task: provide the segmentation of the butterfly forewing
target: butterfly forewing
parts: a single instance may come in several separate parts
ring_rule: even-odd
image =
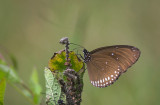
[[[90,61],[86,62],[89,76],[92,84],[97,87],[104,87],[108,86],[112,84],[117,80],[121,73],[125,72],[127,69],[137,61],[140,55],[140,50],[132,46],[124,45],[115,45],[117,46],[102,47],[94,50],[90,52]]]

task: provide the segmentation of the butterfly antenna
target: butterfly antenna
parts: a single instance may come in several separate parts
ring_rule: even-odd
[[[70,44],[78,46],[85,49],[83,46],[73,43],[68,43]]]
[[[72,49],[72,51],[79,49],[78,50],[83,47],[80,47]],[[79,50],[82,51],[84,50]]]

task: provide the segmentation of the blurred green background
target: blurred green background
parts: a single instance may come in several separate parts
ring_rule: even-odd
[[[70,42],[80,44],[90,51],[98,47],[121,44],[137,46],[141,51],[141,56],[138,62],[124,74],[113,85],[106,88],[97,88],[92,86],[89,80],[87,70],[84,77],[84,90],[82,96],[82,105],[160,105],[160,81],[159,77],[160,71],[160,47],[159,49],[160,41],[160,0],[94,0],[54,0],[0,0],[0,44],[2,52],[5,50],[15,56],[18,62],[18,71],[21,78],[26,82],[27,82],[31,74],[33,67],[37,67],[39,74],[41,84],[45,88],[44,77],[44,67],[48,66],[48,61],[54,52],[58,51],[64,48],[59,42],[60,38],[65,36],[70,38]],[[7,87],[5,97],[5,105],[30,105],[15,89],[13,89],[9,84]],[[45,91],[43,87],[43,93]]]

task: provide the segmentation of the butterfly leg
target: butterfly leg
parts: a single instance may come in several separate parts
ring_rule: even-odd
[[[76,55],[79,57],[80,55],[80,59],[81,57],[84,61],[84,57],[80,54],[79,53],[77,49]],[[75,50],[75,49],[74,48],[74,50]]]
[[[81,54],[77,54],[75,55],[80,56],[80,58],[84,60],[84,58]]]

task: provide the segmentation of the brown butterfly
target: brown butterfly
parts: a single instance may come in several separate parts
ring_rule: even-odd
[[[116,46],[111,46],[98,48],[90,52],[85,49],[83,50],[84,56],[84,62],[86,63],[89,76],[91,84],[95,86],[96,87],[106,87],[114,83],[122,73],[126,72],[128,68],[132,66],[138,59],[140,55],[140,50],[137,48],[133,46],[125,45],[114,45]]]

